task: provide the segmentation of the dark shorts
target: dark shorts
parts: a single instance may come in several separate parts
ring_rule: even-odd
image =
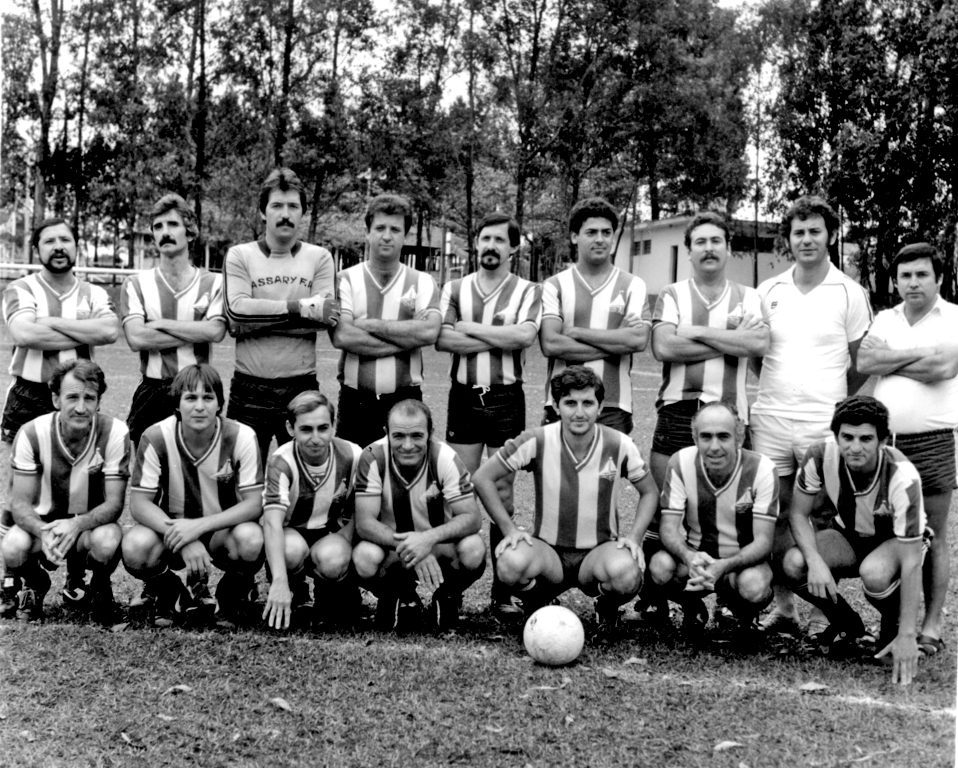
[[[577,587],[580,585],[579,574],[582,563],[592,550],[585,550],[566,547],[552,547],[559,557],[562,567],[563,577],[561,587],[561,591]]]
[[[334,532],[330,527],[324,526],[325,527],[312,529],[300,527],[290,528],[300,535],[304,540],[308,548],[311,549],[317,541]]]
[[[836,578],[857,578],[859,574],[859,567],[868,555],[888,539],[880,539],[874,536],[861,536],[840,526],[833,520],[831,523],[819,530],[818,535],[824,530],[830,530],[842,536],[854,552],[856,563],[852,566],[836,568],[831,568]],[[926,526],[922,536],[922,560],[928,551],[935,536],[934,532]]]
[[[693,417],[705,403],[699,399],[680,401],[661,406],[658,411],[657,419],[652,441],[652,452],[670,456],[679,450],[694,445],[694,441],[691,426]],[[746,427],[743,445],[744,449],[751,449],[750,433]]]
[[[385,428],[386,418],[393,405],[407,399],[422,401],[422,392],[420,386],[404,387],[394,392],[381,395],[348,387],[343,385],[340,389],[336,436],[364,447],[385,436]]]
[[[49,413],[54,410],[51,391],[47,383],[40,383],[29,381],[21,377],[16,377],[8,390],[4,404],[1,429],[3,442],[12,443],[17,433],[22,426],[40,416]]]
[[[598,418],[597,423],[610,427],[626,435],[631,435],[633,428],[632,414],[616,407],[608,407],[601,410]],[[560,421],[559,415],[555,408],[549,405],[545,406],[543,418],[541,424],[543,426]]]
[[[947,429],[920,433],[890,435],[889,444],[899,449],[915,466],[921,478],[923,494],[927,496],[951,492],[958,486],[956,482],[956,439],[955,430]]]
[[[271,439],[275,436],[279,446],[291,440],[286,428],[286,409],[290,401],[301,392],[320,390],[315,374],[286,378],[264,379],[237,372],[232,380],[226,417],[250,426],[256,433],[261,455],[261,461],[265,464]]]
[[[140,438],[145,430],[154,424],[174,414],[175,405],[170,394],[171,380],[155,379],[144,377],[133,394],[130,411],[126,422],[130,432],[130,436],[134,446],[138,444]]]
[[[505,442],[521,433],[525,428],[525,396],[521,384],[493,386],[489,388],[472,387],[454,381],[449,392],[446,442],[458,444],[479,444],[497,448],[503,446]]]

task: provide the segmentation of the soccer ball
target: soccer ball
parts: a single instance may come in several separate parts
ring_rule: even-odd
[[[540,608],[529,618],[524,627],[523,638],[525,649],[536,662],[549,666],[559,666],[571,663],[578,657],[582,650],[585,638],[583,626],[577,615],[565,607],[552,605]]]

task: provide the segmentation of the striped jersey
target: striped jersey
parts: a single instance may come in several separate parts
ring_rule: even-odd
[[[59,413],[53,412],[37,418],[22,427],[16,437],[11,458],[14,473],[40,476],[39,496],[34,505],[35,512],[42,518],[50,520],[87,513],[105,501],[105,480],[110,479],[126,480],[129,476],[130,453],[131,449],[128,429],[123,422],[103,414],[96,414],[87,442],[79,455],[73,455],[65,443],[61,433]]]
[[[214,439],[203,456],[194,457],[185,444],[180,423],[175,416],[170,416],[145,430],[138,446],[132,481],[132,491],[150,494],[154,502],[171,518],[195,518],[217,514],[236,505],[246,493],[262,491],[263,478],[256,435],[250,427],[228,419],[218,418]]]
[[[657,409],[683,400],[720,401],[735,405],[741,418],[747,424],[748,404],[746,388],[748,358],[725,354],[708,360],[688,363],[663,362],[663,380],[655,406]],[[745,315],[762,316],[761,300],[756,290],[727,280],[725,289],[719,298],[710,304],[701,293],[693,279],[667,285],[657,299],[653,316],[653,323],[706,327],[731,330],[737,328]]]
[[[136,316],[146,322],[163,319],[183,322],[225,319],[222,291],[222,276],[211,273],[204,269],[197,269],[188,286],[177,293],[169,284],[158,267],[127,277],[120,292],[120,307],[123,325]],[[140,372],[149,379],[171,380],[181,370],[189,365],[211,362],[211,346],[209,342],[184,344],[170,349],[140,350]]]
[[[419,313],[439,313],[439,291],[433,278],[429,275],[400,264],[397,272],[386,285],[380,285],[365,262],[340,272],[338,297],[342,315],[356,319],[403,320],[414,320]],[[343,350],[340,360],[338,378],[341,384],[355,389],[378,394],[389,394],[403,387],[420,385],[423,380],[423,362],[421,348],[415,348],[395,355],[379,358],[360,355]]]
[[[718,487],[710,480],[696,446],[690,446],[677,451],[669,461],[660,501],[663,515],[677,515],[683,518],[689,546],[718,559],[733,556],[754,540],[753,524],[757,520],[775,521],[779,514],[779,484],[775,464],[764,455],[745,449],[740,450],[734,470],[722,486]]]
[[[587,550],[617,538],[619,532],[618,501],[621,477],[635,485],[648,473],[647,466],[634,442],[626,436],[611,428],[596,423],[594,437],[587,453],[581,460],[576,458],[563,437],[561,421],[529,430],[508,441],[496,454],[497,459],[512,472],[524,469],[532,473],[535,491],[534,536],[553,546]]]
[[[316,368],[316,341],[318,324],[289,313],[288,302],[313,296],[333,296],[335,288],[333,258],[327,249],[298,240],[288,252],[272,252],[264,239],[230,247],[224,262],[224,285],[225,305],[231,335],[236,337],[236,370],[251,376],[270,379],[287,378],[314,373]]]
[[[380,521],[397,532],[423,531],[438,527],[453,518],[450,505],[462,499],[474,499],[474,491],[470,475],[456,453],[448,444],[434,439],[430,440],[426,458],[415,477],[409,482],[392,463],[387,436],[365,447],[360,459],[356,482],[356,496],[375,496],[381,498]]]
[[[879,451],[879,463],[869,487],[860,490],[854,485],[834,437],[813,444],[806,453],[796,481],[798,490],[813,496],[823,488],[837,512],[835,522],[845,530],[866,537],[874,536],[880,542],[896,537],[905,542],[921,539],[926,523],[920,478],[914,465],[896,448],[884,445]]]
[[[12,321],[20,317],[32,320],[41,318],[56,317],[73,320],[116,318],[113,304],[105,290],[99,286],[77,279],[69,290],[59,295],[44,279],[41,273],[37,272],[14,281],[3,291],[3,321],[9,326]],[[57,364],[78,358],[93,359],[93,349],[90,345],[79,344],[74,348],[59,350],[41,350],[15,346],[12,355],[9,373],[37,383],[50,381],[53,369]]]
[[[481,288],[478,272],[463,278],[449,282],[443,287],[440,305],[443,325],[453,327],[460,319],[492,326],[504,326],[531,323],[538,332],[541,310],[540,287],[509,272],[494,290],[487,294]],[[522,382],[522,369],[525,359],[525,349],[507,350],[495,349],[466,355],[452,354],[451,377],[462,385],[489,387],[495,385],[509,385]]]
[[[579,327],[601,330],[617,330],[628,313],[642,318],[643,322],[652,324],[645,283],[639,278],[614,267],[603,285],[593,289],[581,275],[575,265],[544,281],[542,294],[542,319],[557,318],[561,320],[564,328]],[[590,368],[602,379],[605,389],[604,407],[616,407],[632,413],[631,354],[606,356],[583,364]],[[546,382],[546,404],[554,406],[549,384],[554,376],[562,372],[570,363],[559,358],[549,358]]]
[[[264,513],[277,508],[284,514],[284,527],[315,529],[329,528],[333,532],[345,526],[353,515],[353,496],[356,474],[362,449],[356,444],[337,438],[332,438],[328,459],[321,467],[313,467],[305,462],[298,449],[295,441],[288,442],[276,449],[269,459],[266,474],[266,483],[263,494]]]

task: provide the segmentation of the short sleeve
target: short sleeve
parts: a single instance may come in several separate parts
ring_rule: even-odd
[[[558,280],[554,277],[549,279],[543,284],[542,291],[542,309],[541,318],[554,317],[562,320],[561,303]]]
[[[754,497],[752,514],[754,518],[776,520],[779,516],[779,483],[776,469],[774,463],[768,458],[763,456],[759,465],[759,470],[755,479]]]
[[[660,499],[662,514],[673,514],[684,518],[687,507],[688,495],[681,469],[679,454],[675,453],[669,460]]]
[[[116,318],[116,314],[113,302],[103,288],[95,285],[91,285],[90,298],[91,305],[90,314],[90,319]]]
[[[236,479],[237,487],[241,493],[262,487],[264,480],[257,439],[254,431],[250,427],[240,424],[239,430],[234,448],[234,462],[238,467],[238,475]]]
[[[822,489],[823,481],[824,443],[817,443],[810,446],[806,452],[799,469],[796,481],[796,486],[800,491],[809,495],[815,495]]]
[[[628,302],[626,308],[626,314],[630,314],[641,318],[642,322],[651,325],[652,321],[652,317],[648,302],[647,291],[644,281],[637,277],[633,277],[629,291]]]
[[[136,276],[129,276],[124,282],[121,288],[119,297],[120,301],[120,314],[125,324],[130,317],[140,317],[146,320],[146,312],[138,290],[138,281]]]
[[[633,441],[628,438],[623,438],[622,441],[625,448],[624,460],[622,464],[621,473],[622,477],[634,484],[642,480],[648,473],[648,467],[642,456],[640,451]]]
[[[106,453],[102,470],[104,477],[120,478],[125,480],[130,477],[131,443],[128,426],[123,422],[114,418],[106,448]]]
[[[677,326],[679,322],[679,313],[673,286],[669,285],[664,288],[657,298],[653,318],[653,323],[669,323]]]
[[[440,313],[440,295],[438,287],[434,279],[429,275],[425,273],[420,273],[419,288],[416,295],[416,312],[418,316],[421,313]]]
[[[209,304],[204,315],[206,320],[225,319],[223,279],[221,274],[215,274],[213,282],[210,291],[210,295]]]
[[[878,313],[868,329],[867,335],[878,340],[887,341],[894,318],[893,310],[885,310]]]
[[[3,293],[3,313],[4,321],[8,326],[18,315],[27,314],[35,317],[37,305],[34,295],[17,281],[8,286]]]
[[[341,273],[339,278],[337,295],[340,305],[341,314],[354,317],[354,304],[349,271],[348,270]]]
[[[440,300],[440,311],[442,318],[442,325],[450,327],[454,325],[460,318],[458,298],[458,292],[461,281],[452,281],[446,283],[443,287]]]
[[[11,463],[14,473],[35,475],[40,473],[39,453],[35,428],[28,423],[17,432],[11,455]]]
[[[131,484],[134,491],[155,492],[159,487],[162,468],[158,451],[152,443],[151,429],[146,431],[140,438],[135,458]]]
[[[360,458],[356,477],[355,490],[356,496],[382,496],[383,490],[382,478],[379,465],[371,449],[367,447],[363,452]]]
[[[527,469],[531,467],[537,457],[537,449],[538,441],[534,432],[529,431],[521,434],[515,438],[508,440],[505,444],[496,454],[496,458],[511,472],[515,472],[521,469]]]
[[[526,287],[517,316],[517,324],[526,323],[532,323],[538,329],[540,325],[542,312],[541,290],[539,286],[535,284],[531,284]]]
[[[846,331],[846,337],[849,343],[860,340],[866,333],[872,320],[873,316],[869,300],[863,288],[849,280],[848,292],[849,302],[845,325]]]
[[[463,498],[474,496],[474,489],[470,474],[461,460],[449,446],[443,445],[440,451],[437,467],[444,500],[448,505]]]
[[[263,490],[263,503],[264,511],[271,508],[279,508],[285,515],[289,507],[290,501],[290,487],[291,487],[289,466],[285,458],[275,452],[268,461],[265,478],[265,484]]]

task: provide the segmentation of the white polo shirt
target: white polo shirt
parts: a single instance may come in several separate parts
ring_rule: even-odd
[[[831,264],[823,282],[804,295],[794,284],[795,267],[762,283],[758,288],[765,318],[770,328],[770,348],[764,359],[757,398],[751,410],[752,414],[767,414],[802,421],[829,421],[836,403],[847,397],[846,373],[850,364],[848,346],[864,336],[873,317],[866,290]]]
[[[880,377],[875,387],[874,396],[883,402],[889,410],[891,432],[907,434],[954,428],[958,425],[958,377],[930,383],[921,382],[902,375],[890,374]],[[958,329],[958,306],[948,302],[939,296],[931,310],[912,326],[904,315],[904,304],[879,312],[869,330],[869,335],[885,343],[890,349],[903,350],[932,346],[954,340]]]

